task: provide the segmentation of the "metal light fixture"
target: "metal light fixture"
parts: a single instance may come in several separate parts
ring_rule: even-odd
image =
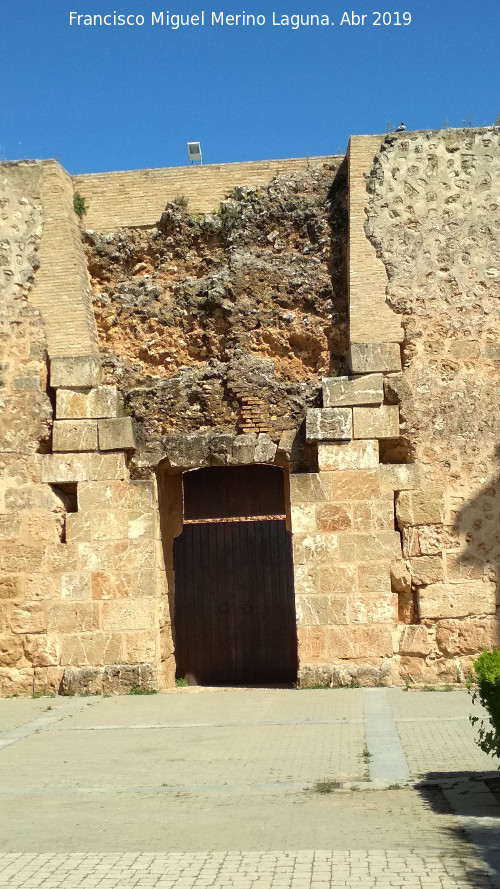
[[[188,142],[187,145],[188,162],[191,163],[200,162],[200,166],[202,163],[202,158],[201,147],[200,142]]]

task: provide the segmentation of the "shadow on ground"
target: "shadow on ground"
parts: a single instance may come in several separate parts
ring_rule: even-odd
[[[447,772],[427,772],[415,788],[427,807],[437,814],[449,815],[454,814],[460,819],[456,826],[444,828],[448,834],[460,841],[464,834],[469,841],[473,842],[482,859],[489,868],[492,885],[500,888],[500,775],[498,771],[479,772],[471,771],[451,771]],[[484,880],[484,873],[470,871],[469,876],[473,881],[474,886],[488,885]]]

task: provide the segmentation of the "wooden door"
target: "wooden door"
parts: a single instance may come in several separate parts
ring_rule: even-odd
[[[216,468],[186,473],[184,477],[184,524],[182,534],[174,542],[175,598],[174,626],[177,675],[193,683],[220,685],[284,683],[295,681],[297,670],[296,632],[290,534],[285,530],[283,472],[278,467],[250,466]]]

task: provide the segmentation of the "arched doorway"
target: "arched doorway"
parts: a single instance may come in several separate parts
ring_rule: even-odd
[[[290,533],[286,529],[284,474],[282,468],[258,464],[248,466],[207,468],[183,473],[183,533],[174,541],[175,607],[174,615],[176,674],[194,684],[206,685],[275,684],[295,682],[297,673],[297,648]]]

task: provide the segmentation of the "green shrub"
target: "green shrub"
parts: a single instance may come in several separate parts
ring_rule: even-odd
[[[486,721],[478,716],[469,716],[470,720],[473,725],[479,724],[477,744],[484,752],[500,759],[500,648],[490,651],[484,651],[476,660],[473,665],[475,682],[472,688],[473,703],[477,700],[488,711],[490,720]]]
[[[79,192],[75,192],[73,196],[73,207],[75,212],[81,220],[87,211],[85,199]]]

